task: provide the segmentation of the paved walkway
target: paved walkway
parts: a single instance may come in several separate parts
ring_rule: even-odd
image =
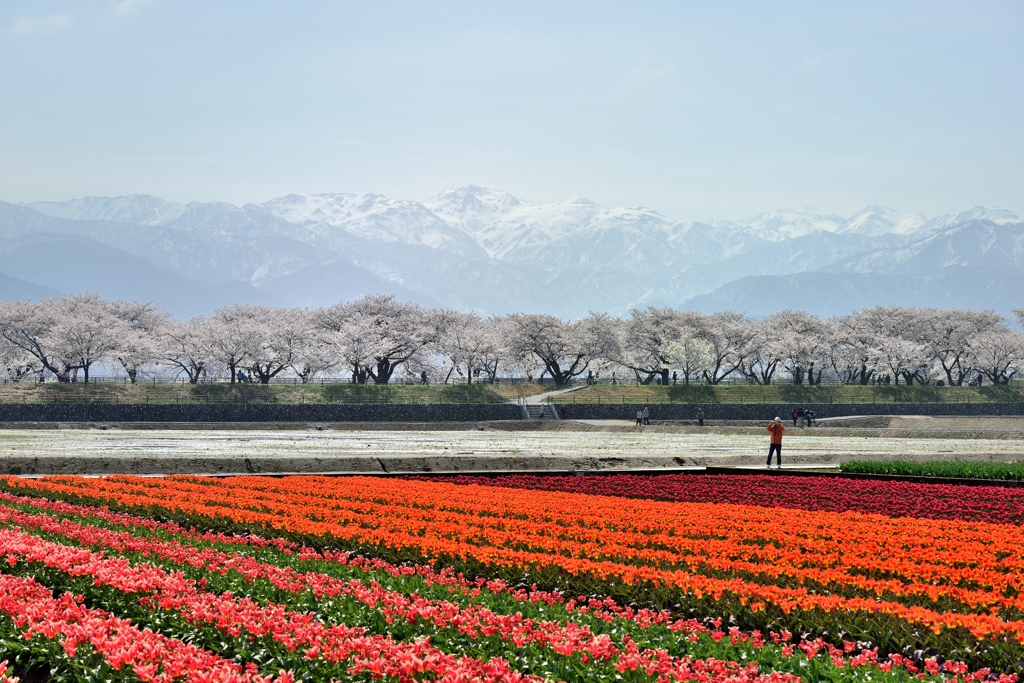
[[[547,399],[558,395],[576,391],[585,387],[585,385],[580,385],[551,391],[526,397],[524,401],[526,405],[542,405],[546,404]]]

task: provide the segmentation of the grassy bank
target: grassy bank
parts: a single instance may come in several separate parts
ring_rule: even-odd
[[[1024,462],[970,462],[958,461],[936,462],[870,461],[854,461],[841,464],[840,472],[868,474],[947,477],[967,479],[1024,480]]]
[[[427,403],[502,403],[543,391],[542,387],[535,385],[417,385],[283,384],[260,385],[256,384],[125,384],[104,383],[90,384],[25,383],[0,385],[0,403],[32,403],[81,402],[159,404],[280,403],[284,404]]]
[[[638,404],[679,403],[783,403],[797,405],[815,403],[932,403],[1024,402],[1024,387],[1006,387],[984,386],[980,387],[894,386],[865,386],[747,385],[728,385],[714,386],[681,384],[674,386],[600,385],[587,387],[555,397],[554,402],[573,403],[615,403]]]

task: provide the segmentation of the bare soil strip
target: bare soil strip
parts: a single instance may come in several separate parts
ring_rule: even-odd
[[[104,424],[90,428],[0,429],[0,471],[25,474],[304,473],[378,473],[567,471],[763,465],[768,439],[763,425],[712,426],[656,425],[641,428],[608,420],[599,424],[565,422],[489,423],[453,425],[292,425],[288,428],[211,428],[207,425],[170,429],[165,425],[126,429]],[[1020,418],[901,418],[891,426],[858,426],[853,418],[850,427],[788,428],[783,448],[784,463],[791,466],[836,465],[848,460],[1024,460],[1024,419]]]

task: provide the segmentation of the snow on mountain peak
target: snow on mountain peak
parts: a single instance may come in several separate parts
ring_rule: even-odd
[[[84,197],[63,202],[53,202],[43,201],[30,203],[24,205],[53,217],[74,220],[98,220],[128,223],[151,224],[157,222],[165,213],[177,210],[180,206],[149,195],[127,195],[115,197]]]
[[[530,205],[526,202],[508,193],[470,185],[436,193],[420,203],[451,225],[460,227],[474,235],[504,215],[518,208]]]
[[[836,232],[846,219],[839,215],[808,208],[791,208],[761,213],[753,217],[736,221],[715,221],[711,223],[717,227],[740,228],[753,235],[767,241],[775,242],[806,235],[817,231]]]
[[[346,208],[357,195],[345,193],[307,195],[291,194],[270,200],[261,206],[275,215],[291,222],[305,225],[319,223],[326,223],[330,225],[336,225],[344,221],[347,214]]]
[[[378,194],[369,193],[361,195],[341,194],[289,195],[268,201],[261,206],[280,218],[305,226],[316,234],[325,236],[329,241],[344,237],[341,231],[371,241],[416,244],[465,254],[479,252],[479,248],[471,237],[463,230],[446,222],[419,202],[404,200],[394,200]]]
[[[867,207],[848,219],[839,227],[837,231],[872,236],[894,233],[899,234],[909,234],[914,232],[927,221],[923,214],[905,215],[889,207],[872,205]]]

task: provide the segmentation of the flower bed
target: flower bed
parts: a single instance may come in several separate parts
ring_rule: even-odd
[[[1022,566],[1022,530],[1016,526],[915,519],[718,504],[675,503],[408,480],[245,477],[225,480],[184,477],[161,480],[121,477],[102,480],[63,477],[43,480],[5,479],[8,487],[38,495],[90,500],[229,529],[270,530],[323,547],[357,548],[387,559],[425,559],[483,577],[536,580],[544,586],[588,594],[600,592],[700,616],[730,617],[739,628],[843,635],[859,650],[912,654],[917,649],[965,658],[974,666],[1012,667],[1024,648],[1024,599],[1015,593]],[[350,568],[347,557],[266,543],[244,544],[248,552],[277,555],[260,565],[208,549],[192,557],[195,543],[228,543],[226,536],[190,535],[155,523],[130,525],[109,511],[99,519],[125,528],[112,537],[85,528],[48,527],[40,520],[9,518],[26,533],[36,528],[105,553],[114,552],[167,563],[166,568],[193,565],[192,581],[210,580],[228,568],[253,586],[268,582],[274,589],[256,596],[286,609],[300,597],[299,604],[353,628],[376,628],[379,637],[424,638],[441,649],[430,657],[479,654],[483,640],[493,643],[485,650],[511,674],[569,677],[575,666],[628,661],[627,670],[647,670],[656,660],[691,671],[693,663],[670,635],[652,639],[650,630],[635,633],[636,624],[651,624],[675,634],[666,611],[636,612],[602,603],[600,623],[580,619],[578,600],[568,602],[557,593],[511,594],[502,582],[464,584],[421,567],[411,571],[422,582],[410,593],[407,585],[367,591],[328,572],[295,574],[294,558]],[[558,606],[558,626],[540,612],[541,623],[521,627],[526,603]],[[613,632],[598,627],[605,619],[628,622],[629,640],[593,640]],[[488,595],[482,602],[462,605],[429,592],[440,586],[463,595]],[[129,542],[136,535],[174,533],[176,546]],[[573,662],[523,655],[534,646]],[[317,602],[327,596],[346,605],[326,610]],[[218,588],[241,596],[238,581]],[[72,587],[66,566],[56,582]],[[690,625],[688,638],[709,635]],[[48,566],[46,553],[31,561]]]
[[[899,461],[853,461],[841,464],[841,471],[853,473],[916,476],[944,477],[965,479],[1024,480],[1024,462],[960,461],[909,462]]]
[[[710,503],[728,503],[769,507],[838,512],[850,511],[899,517],[990,522],[1002,524],[1021,524],[1024,520],[1024,497],[1015,490],[997,486],[973,486],[866,480],[853,480],[827,476],[804,477],[800,476],[670,474],[653,476],[613,474],[609,475],[564,476],[511,475],[491,477],[469,476],[439,476],[414,478],[442,482],[566,492],[681,502]]]

